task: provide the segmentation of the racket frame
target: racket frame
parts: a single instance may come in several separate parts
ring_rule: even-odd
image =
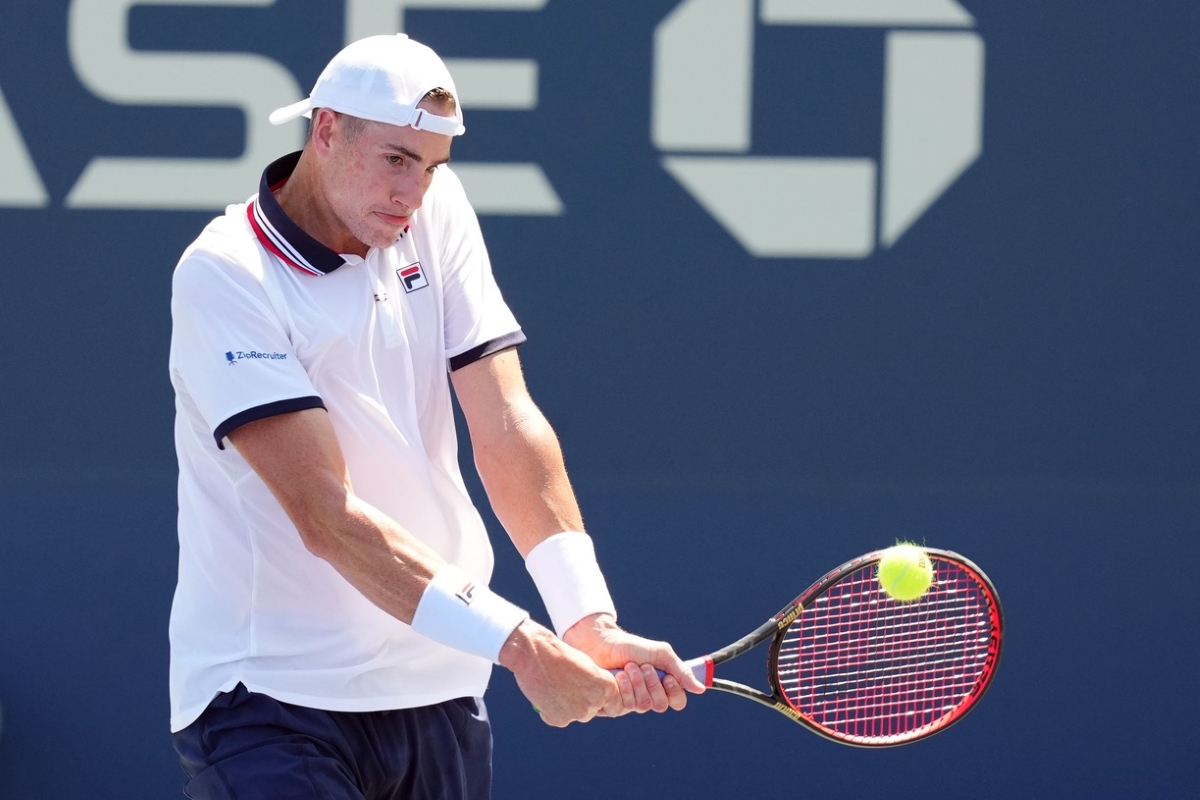
[[[696,677],[708,687],[748,699],[775,710],[825,738],[842,744],[870,748],[897,746],[925,738],[958,722],[974,707],[990,686],[999,662],[1002,646],[1003,616],[995,586],[977,565],[957,553],[934,548],[922,548],[936,561],[949,561],[964,569],[986,589],[984,595],[989,607],[991,626],[986,658],[980,675],[971,692],[943,717],[914,731],[889,737],[857,737],[839,733],[816,723],[790,705],[778,683],[778,655],[787,628],[809,607],[843,578],[863,568],[879,562],[884,550],[873,551],[847,562],[826,574],[785,607],[753,631],[723,648],[686,663]],[[737,682],[714,677],[714,667],[739,656],[772,638],[767,663],[768,681],[773,695]]]

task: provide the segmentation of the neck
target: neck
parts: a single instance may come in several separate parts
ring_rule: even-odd
[[[307,146],[289,179],[273,192],[281,208],[293,222],[318,241],[337,253],[366,256],[369,246],[355,238],[336,216],[324,198],[315,157]]]

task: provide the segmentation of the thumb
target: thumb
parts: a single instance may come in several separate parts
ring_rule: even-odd
[[[680,660],[676,656],[674,668],[669,671],[679,682],[683,689],[691,693],[698,694],[703,693],[706,689],[707,676],[711,674],[708,660],[703,657],[685,662]]]

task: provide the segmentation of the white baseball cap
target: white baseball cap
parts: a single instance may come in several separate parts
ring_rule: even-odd
[[[333,58],[319,76],[309,98],[273,111],[269,118],[271,124],[280,125],[302,116],[310,117],[314,108],[327,108],[363,119],[455,136],[464,133],[462,109],[454,83],[444,63],[432,49],[401,34],[368,37],[349,44]],[[417,106],[431,89],[442,88],[454,95],[456,111],[453,117],[439,116]]]

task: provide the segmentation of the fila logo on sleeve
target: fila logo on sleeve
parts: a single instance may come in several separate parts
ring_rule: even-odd
[[[417,262],[397,270],[398,276],[406,292],[409,293],[428,286],[428,282],[420,263]]]

